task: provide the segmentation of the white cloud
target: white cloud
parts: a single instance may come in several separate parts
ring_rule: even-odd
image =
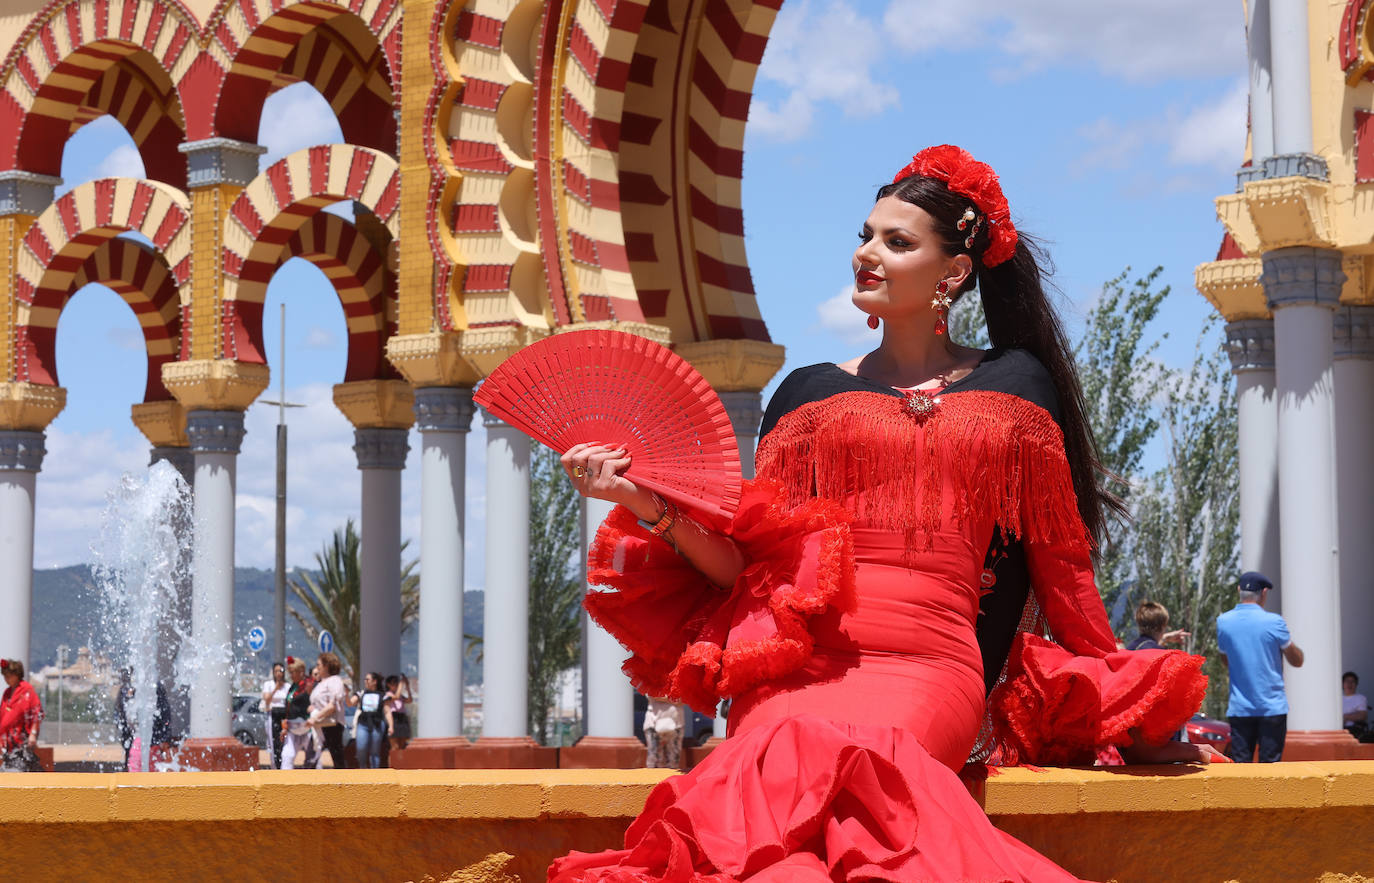
[[[1230,90],[1214,102],[1194,108],[1176,125],[1171,127],[1172,139],[1169,155],[1173,162],[1183,165],[1211,166],[1226,169],[1233,169],[1239,166],[1243,157],[1248,109],[1248,84],[1246,79],[1238,78]]]
[[[309,146],[332,143],[343,143],[344,139],[336,116],[328,103],[320,93],[307,83],[296,83],[272,94],[264,104],[260,120],[258,143],[267,148],[267,153],[259,158],[259,169],[264,169],[288,154]]]
[[[1123,170],[1132,165],[1143,164],[1145,185],[1149,191],[1187,189],[1199,183],[1194,174],[1164,176],[1157,167],[1162,156],[1169,166],[1206,171],[1230,171],[1240,166],[1243,157],[1249,89],[1244,78],[1238,78],[1222,94],[1193,105],[1169,107],[1153,118],[1122,121],[1105,115],[1080,128],[1077,133],[1083,149],[1073,167],[1078,174],[1094,169]]]
[[[825,102],[837,104],[848,117],[868,117],[899,104],[899,94],[893,87],[876,82],[871,72],[883,54],[882,28],[875,21],[860,14],[855,5],[829,0],[822,6],[809,0],[784,5],[774,24],[758,75],[760,80],[779,84],[787,95],[775,103],[755,97],[751,110],[751,130],[777,140],[795,140],[809,131],[816,103]]]
[[[135,147],[130,144],[120,144],[98,163],[94,174],[94,178],[117,177],[144,178],[145,174],[144,164],[141,156]]]
[[[1083,61],[1107,75],[1134,82],[1150,82],[1171,78],[1224,75],[1245,70],[1244,21],[1241,5],[1177,0],[1084,3],[1080,0],[1027,0],[1017,3],[971,0],[952,5],[942,0],[892,0],[884,15],[885,29],[904,52],[920,52],[934,49],[983,51],[989,59],[1023,72]]]
[[[35,503],[35,566],[42,568],[66,566],[91,560],[90,547],[100,528],[101,515],[108,495],[124,472],[139,472],[146,468],[150,451],[142,436],[131,425],[118,432],[108,429],[92,433],[66,432],[54,424],[47,429],[45,440],[46,452],[36,484]]]
[[[334,335],[329,329],[319,326],[312,326],[308,330],[302,346],[307,349],[332,350],[338,345]]]
[[[867,327],[866,322],[867,316],[851,302],[854,291],[853,285],[848,285],[831,297],[816,306],[817,324],[811,329],[816,332],[822,332],[849,345],[859,345],[865,343],[877,343],[875,332]]]

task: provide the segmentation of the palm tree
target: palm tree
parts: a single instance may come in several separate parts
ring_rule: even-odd
[[[297,571],[301,581],[291,580],[289,586],[304,607],[305,613],[293,605],[288,610],[312,640],[317,640],[321,630],[328,630],[334,639],[336,649],[349,674],[356,681],[360,671],[360,539],[350,518],[343,527],[335,530],[331,541],[315,556],[318,567],[318,579],[310,573]],[[419,615],[419,575],[413,572],[418,562],[412,559],[401,570],[402,632],[406,631]],[[402,551],[409,545],[407,540],[401,547]]]

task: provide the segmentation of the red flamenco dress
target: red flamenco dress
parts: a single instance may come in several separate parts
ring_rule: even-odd
[[[1025,352],[993,352],[968,378],[947,388],[927,414],[899,393],[823,364],[793,373],[770,403],[753,481],[727,531],[749,562],[731,590],[715,588],[621,507],[604,522],[589,557],[589,580],[611,590],[588,595],[587,610],[632,652],[624,667],[642,693],[674,697],[708,713],[721,697],[733,697],[729,736],[701,765],[656,787],[618,850],[562,857],[549,868],[549,881],[724,883],[731,881],[1050,881],[1076,878],[991,824],[957,774],[971,757],[999,762],[1090,763],[1096,751],[1130,743],[1132,729],[1149,742],[1162,743],[1198,708],[1205,688],[1200,658],[1173,651],[1118,652],[1093,581],[1089,542],[1081,521],[1045,371]],[[1021,626],[996,677],[986,678],[977,620],[999,549],[998,536],[1014,537],[1032,587]]]

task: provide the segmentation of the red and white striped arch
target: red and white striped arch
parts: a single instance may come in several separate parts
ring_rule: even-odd
[[[396,149],[393,84],[400,65],[401,0],[351,0],[347,3],[318,0],[288,4],[275,0],[228,0],[213,31],[233,59],[214,100],[216,134],[252,143],[257,138],[261,106],[270,93],[291,82],[307,81],[325,96],[338,117],[346,141],[394,153]]]
[[[175,151],[187,128],[175,84],[191,68],[196,57],[198,29],[193,15],[177,0],[55,0],[33,18],[0,67],[0,169],[18,168],[45,174],[59,174],[63,143],[73,130],[96,116],[111,113],[129,130],[153,175],[177,186],[185,185],[185,163]]]
[[[358,281],[347,296],[340,294],[352,333],[385,335],[387,314],[380,293],[384,261],[376,247],[360,236],[344,233],[327,221],[315,221],[323,207],[342,200],[357,202],[378,218],[394,238],[398,229],[399,167],[391,157],[376,150],[346,145],[328,145],[304,149],[282,159],[259,175],[232,204],[224,221],[223,265],[226,276],[223,304],[223,357],[262,362],[261,313],[268,282],[281,263],[295,255],[293,247],[329,274],[346,270]],[[325,255],[312,250],[329,241],[336,244],[342,264],[325,268]],[[349,371],[364,370],[370,356],[354,356],[350,342]],[[377,338],[376,369],[381,369],[381,337]],[[367,311],[358,305],[367,301]]]
[[[15,376],[17,380],[56,384],[57,380],[52,350],[58,318],[70,295],[87,282],[107,280],[92,278],[103,265],[111,279],[127,286],[140,285],[141,298],[154,306],[145,323],[143,307],[135,306],[153,355],[172,357],[177,345],[153,342],[179,339],[179,334],[147,331],[151,324],[180,328],[180,318],[169,318],[164,311],[176,309],[177,299],[169,293],[188,279],[190,267],[189,203],[180,190],[155,182],[113,178],[87,182],[58,199],[35,220],[23,239],[17,262]],[[158,270],[140,263],[125,264],[123,250],[88,265],[94,255],[124,231],[136,231],[154,243],[154,260],[164,268],[171,282],[164,284]],[[117,259],[119,271],[110,270]],[[150,393],[157,392],[150,381]]]
[[[386,268],[384,255],[348,221],[330,212],[318,212],[303,225],[279,249],[278,266],[291,258],[303,258],[321,270],[335,289],[345,316],[348,336],[347,359],[344,382],[396,377],[394,370],[384,356],[385,340],[395,331],[396,295],[394,279]],[[240,280],[233,328],[237,341],[238,359],[250,362],[265,362],[262,337],[262,305],[267,282]]]

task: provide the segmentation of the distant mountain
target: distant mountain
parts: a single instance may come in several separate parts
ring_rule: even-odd
[[[74,659],[76,649],[81,646],[100,647],[105,641],[99,619],[102,603],[89,565],[75,565],[68,567],[34,571],[33,608],[31,631],[31,662],[38,667],[56,663],[57,647],[64,643],[71,648],[68,659]],[[235,649],[242,670],[267,672],[270,649],[256,655],[247,647],[247,632],[255,625],[260,625],[271,634],[275,624],[274,571],[252,568],[235,568]],[[309,658],[316,647],[287,610],[286,649],[288,654]],[[479,591],[464,593],[464,632],[482,635],[484,594]],[[413,676],[417,669],[418,645],[418,627],[412,626],[401,638],[402,669]],[[469,684],[481,683],[481,664],[464,661],[464,681]],[[296,606],[294,594],[287,588],[287,607]]]

